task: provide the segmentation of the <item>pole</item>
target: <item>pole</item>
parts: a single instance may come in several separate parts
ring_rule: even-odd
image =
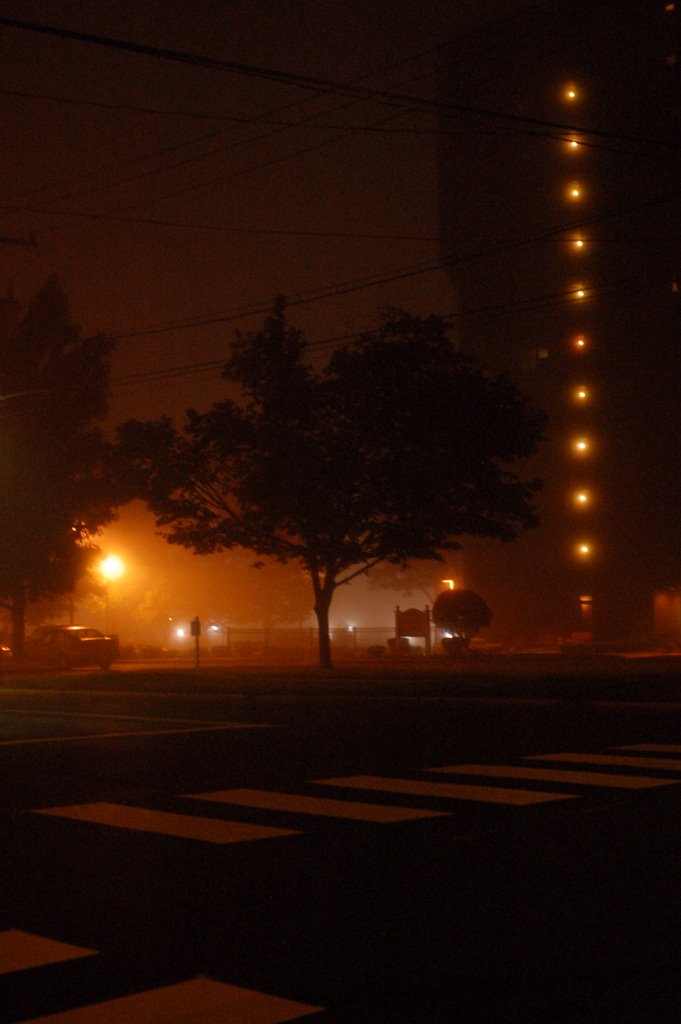
[[[200,655],[199,640],[201,632],[201,625],[198,615],[191,621],[191,634],[195,642],[195,668],[199,669],[200,659]]]

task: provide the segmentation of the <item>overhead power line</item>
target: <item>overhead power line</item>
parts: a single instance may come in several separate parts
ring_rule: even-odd
[[[606,138],[624,139],[676,149],[681,147],[680,142],[633,136],[592,127],[586,127],[458,103],[452,100],[440,100],[366,87],[357,84],[281,71],[263,66],[242,63],[138,43],[128,40],[77,31],[24,20],[0,17],[0,25],[137,54],[163,60],[276,82],[320,93],[344,95],[358,99],[370,100],[393,106],[407,105],[418,109],[442,112],[453,112],[494,119],[503,123],[521,124]]]
[[[586,219],[519,239],[503,241],[493,247],[432,262],[394,270],[388,274],[370,275],[321,287],[306,294],[288,297],[288,306],[300,306],[366,289],[476,261],[520,249],[526,246],[568,235],[571,231],[588,227],[645,210],[681,198],[681,189],[671,192],[630,206],[607,210]],[[271,309],[271,299],[246,308],[205,315],[174,322],[158,324],[117,334],[118,340],[124,340],[231,322],[255,315],[266,314]]]
[[[514,314],[560,306],[574,297],[574,290],[544,293],[502,303],[495,303],[440,315],[445,321],[460,321],[495,315]],[[228,357],[140,372],[120,377],[111,382],[113,389],[141,386],[199,374],[211,373],[224,367]],[[655,285],[645,284],[638,279],[622,278],[596,284],[589,288],[594,298],[621,293],[626,294],[630,300],[637,293],[654,290]],[[306,351],[316,351],[343,343],[377,335],[377,329],[366,329],[309,342],[306,346]],[[270,306],[265,312],[272,311]]]

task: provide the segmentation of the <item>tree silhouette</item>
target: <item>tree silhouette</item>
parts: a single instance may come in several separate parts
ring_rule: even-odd
[[[2,336],[0,340],[0,460],[0,606],[11,612],[14,657],[22,661],[26,602],[70,591],[92,557],[94,533],[113,517],[115,498],[110,473],[105,469],[109,448],[98,425],[107,414],[107,391],[112,341],[101,335],[85,339],[71,321],[65,295],[57,279],[51,277],[29,305],[22,319],[19,305],[9,297],[0,316]]]
[[[481,628],[490,624],[492,617],[491,611],[482,597],[473,591],[462,589],[455,589],[441,592],[433,603],[432,618],[435,625],[449,633],[450,646],[456,649],[466,649],[473,637],[477,635]]]
[[[460,535],[477,534],[508,540],[536,522],[532,501],[538,482],[519,479],[509,467],[534,452],[544,421],[506,378],[485,376],[472,362],[454,350],[446,321],[436,315],[421,319],[400,311],[385,312],[376,331],[334,351],[324,369],[314,373],[307,361],[304,335],[287,324],[282,298],[260,332],[237,336],[223,372],[232,392],[237,384],[240,396],[219,402],[204,414],[189,409],[181,432],[166,418],[156,422],[131,421],[119,430],[122,462],[136,466],[134,487],[147,501],[169,541],[203,553],[239,546],[283,562],[299,562],[310,576],[319,631],[320,665],[330,667],[329,609],[336,588],[383,562],[405,565],[412,559],[441,559],[440,552],[458,548]]]

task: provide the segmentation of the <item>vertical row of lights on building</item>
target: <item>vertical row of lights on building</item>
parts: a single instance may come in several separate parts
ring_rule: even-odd
[[[575,372],[579,365],[580,373],[570,374],[573,378],[569,386],[569,400],[581,413],[573,419],[575,431],[571,444],[571,457],[573,464],[579,464],[582,471],[593,457],[593,439],[584,427],[585,419],[583,412],[593,399],[593,385],[583,373],[589,342],[585,333],[579,332],[572,338],[572,353]],[[572,491],[572,504],[574,512],[583,520],[592,505],[592,492],[583,475]],[[579,178],[567,181],[564,187],[565,201],[571,205],[581,205],[587,197],[588,189],[583,179]],[[582,231],[574,231],[567,237],[567,245],[571,255],[581,259],[588,253],[589,241]],[[590,562],[594,550],[593,539],[583,535],[574,541],[574,555],[580,562]],[[582,136],[576,132],[568,136],[564,143],[566,157],[572,160],[585,155],[585,149]],[[565,104],[571,107],[579,106],[583,98],[583,89],[576,83],[568,83],[563,88],[562,96]],[[581,280],[571,283],[568,295],[573,301],[580,303],[588,298],[589,290],[586,281]],[[592,605],[592,596],[581,592],[579,599],[584,627],[590,628]]]

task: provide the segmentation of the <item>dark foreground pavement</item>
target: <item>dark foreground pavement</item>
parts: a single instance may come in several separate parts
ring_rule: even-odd
[[[256,1023],[296,1019],[342,1022],[593,1022],[601,1019],[662,1024],[678,1020],[680,985],[681,692],[677,660],[596,664],[475,665],[433,673],[412,667],[340,670],[332,676],[292,670],[155,668],[5,678],[0,693],[0,1019],[17,1023],[56,1014],[60,1024],[113,1021],[116,1006],[129,1020]],[[348,805],[355,810],[378,805],[402,820],[378,821],[340,815]],[[210,979],[224,1008],[209,1011],[199,979]],[[245,829],[238,840],[210,840],[205,828]],[[118,816],[112,825],[83,819],[103,809]],[[434,783],[465,786],[457,790],[423,792]],[[526,768],[550,771],[541,779],[518,776]],[[301,798],[336,801],[334,805],[289,803]],[[47,963],[41,941],[49,939],[55,962]],[[35,961],[20,962],[27,944]],[[188,992],[190,1010],[177,1001]],[[149,831],[160,820],[167,831]]]

